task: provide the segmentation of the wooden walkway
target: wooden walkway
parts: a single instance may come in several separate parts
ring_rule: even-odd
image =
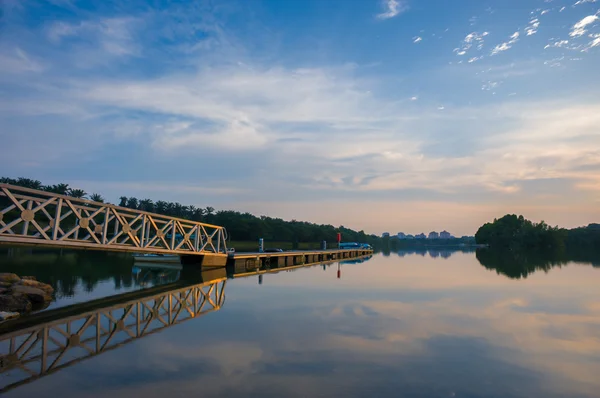
[[[249,271],[262,268],[268,268],[272,269],[318,263],[348,259],[354,259],[373,254],[373,250],[361,249],[332,249],[326,250],[292,251],[260,253],[261,252],[245,253],[237,253],[229,256],[227,266],[236,269],[245,269]]]

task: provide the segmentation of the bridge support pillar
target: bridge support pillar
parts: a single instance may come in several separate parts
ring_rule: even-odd
[[[221,254],[207,254],[203,255],[183,255],[180,257],[182,265],[196,266],[207,267],[225,267],[227,262],[227,255]]]

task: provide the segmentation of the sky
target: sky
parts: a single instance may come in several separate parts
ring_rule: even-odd
[[[510,212],[535,220],[571,228],[600,220],[600,0],[353,0],[89,1],[67,0],[2,0],[0,19],[0,175],[35,178],[45,183],[64,182],[104,196],[115,203],[121,195],[162,200],[349,227],[372,233],[417,233],[445,229],[458,236],[474,234],[481,224]]]

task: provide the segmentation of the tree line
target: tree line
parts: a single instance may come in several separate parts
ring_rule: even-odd
[[[227,230],[230,240],[237,241],[255,241],[262,237],[267,241],[310,242],[317,242],[324,241],[332,242],[336,240],[337,233],[342,233],[342,241],[354,241],[378,246],[381,239],[377,235],[367,234],[363,231],[357,231],[341,226],[319,224],[294,220],[288,221],[278,218],[263,216],[256,216],[247,212],[240,212],[232,210],[216,210],[213,206],[197,207],[193,205],[184,205],[180,203],[160,200],[156,201],[146,198],[141,199],[134,197],[121,196],[117,205],[128,208],[222,226]],[[22,177],[14,179],[5,177],[0,179],[0,183],[8,184],[91,200],[104,203],[105,199],[101,194],[95,193],[89,194],[81,189],[71,187],[67,184],[63,183],[51,185],[44,185],[40,181]]]
[[[534,249],[538,248],[545,249],[551,248],[558,249],[581,247],[600,249],[600,224],[589,224],[588,226],[571,229],[550,226],[543,221],[536,223],[526,219],[521,215],[508,214],[490,223],[487,223],[480,227],[475,235],[476,243],[481,244],[486,244],[494,248],[527,249]]]

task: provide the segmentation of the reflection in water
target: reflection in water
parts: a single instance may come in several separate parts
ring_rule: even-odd
[[[588,263],[595,267],[600,267],[600,252],[585,250],[579,250],[576,252],[570,252],[562,250],[506,250],[478,249],[476,253],[476,257],[481,264],[488,269],[494,270],[498,273],[514,279],[527,278],[527,276],[537,271],[543,271],[547,273],[551,269],[555,267],[562,267],[574,262]]]
[[[62,305],[70,303],[82,293],[86,293],[89,299],[108,295],[120,292],[130,291],[172,282],[178,280],[180,276],[178,270],[172,269],[154,268],[134,265],[134,259],[130,254],[103,252],[98,251],[36,250],[21,248],[13,248],[0,250],[0,272],[13,272],[19,275],[34,275],[38,281],[50,284],[54,289],[54,302],[49,308],[54,308],[58,302]],[[99,291],[102,284],[106,293]],[[112,286],[106,288],[107,283]]]
[[[87,359],[185,321],[220,309],[224,302],[224,291],[226,276],[224,268],[202,273],[199,277],[205,280],[198,284],[191,285],[183,283],[174,284],[74,305],[0,324],[0,394],[4,392],[80,362]]]
[[[235,277],[227,281],[227,305],[209,316],[162,330],[71,366],[5,393],[6,397],[36,397],[54,390],[62,396],[80,396],[122,398],[199,395],[206,397],[277,397],[338,396],[361,397],[397,396],[410,397],[598,397],[600,365],[600,311],[599,270],[580,260],[586,266],[577,266],[570,262],[563,267],[529,274],[526,279],[515,281],[488,271],[474,254],[460,250],[433,257],[429,253],[398,256],[375,255],[365,263],[332,263],[280,272],[276,270],[243,270],[250,278]],[[67,342],[67,335],[54,331],[59,342]],[[88,351],[79,347],[71,347],[65,357],[76,351]],[[335,277],[339,270],[344,270],[342,279]],[[257,285],[257,275],[262,278],[262,286]]]
[[[77,286],[81,286],[85,292],[92,292],[100,282],[112,280],[116,291],[122,288],[132,288],[136,282],[131,270],[133,259],[132,255],[94,251],[69,251],[49,250],[33,252],[29,249],[10,248],[8,253],[0,253],[0,272],[14,272],[20,275],[35,275],[39,281],[52,285],[55,290],[57,297],[71,297],[75,295]]]
[[[414,246],[416,247],[403,248],[393,252],[389,250],[383,251],[383,255],[387,257],[392,253],[396,253],[399,257],[412,256],[414,255],[423,257],[428,255],[432,258],[440,258],[447,259],[455,253],[475,253],[476,249],[475,247],[463,246],[439,246],[435,247],[421,246]]]

